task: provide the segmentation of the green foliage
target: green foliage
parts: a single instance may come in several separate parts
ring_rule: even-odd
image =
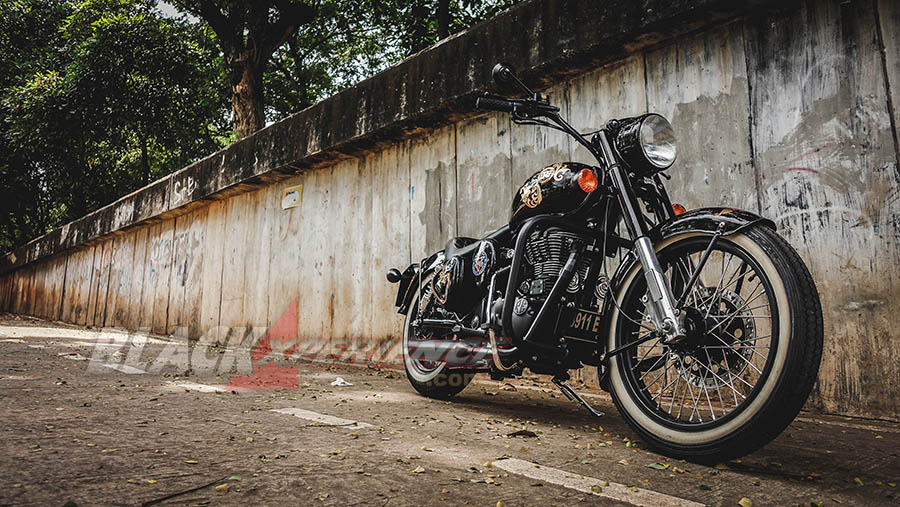
[[[216,45],[201,27],[160,16],[153,1],[114,0],[62,1],[16,1],[0,7],[0,18],[4,19],[1,68],[7,71],[0,85],[0,195],[16,196],[12,201],[4,199],[11,217],[0,225],[0,247],[8,249],[65,222],[73,220],[220,147],[227,136],[223,84]]]
[[[321,0],[316,4],[317,14],[313,22],[303,26],[273,56],[269,63],[265,77],[267,117],[270,121],[285,117],[377,73],[439,41],[438,5],[442,0]],[[445,0],[448,10],[448,35],[460,32],[508,7],[517,3],[521,0]]]

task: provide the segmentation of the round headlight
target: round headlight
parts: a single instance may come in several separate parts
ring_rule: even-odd
[[[677,151],[674,131],[670,123],[662,116],[652,113],[640,117],[623,120],[623,124],[615,138],[615,146],[622,157],[637,173],[652,173],[664,170],[671,166],[675,160]]]
[[[676,142],[673,128],[665,118],[656,114],[650,114],[645,117],[641,124],[639,138],[642,151],[647,161],[658,169],[665,169],[672,165],[676,157]]]

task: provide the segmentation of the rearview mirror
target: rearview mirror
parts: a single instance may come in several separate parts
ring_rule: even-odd
[[[510,93],[523,92],[529,95],[534,95],[534,92],[517,77],[513,68],[509,65],[501,62],[496,64],[492,70],[492,78],[501,90]]]

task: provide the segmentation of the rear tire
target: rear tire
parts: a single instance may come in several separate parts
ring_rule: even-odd
[[[795,250],[773,231],[760,227],[720,239],[714,251],[722,250],[722,275],[717,289],[698,281],[699,296],[692,299],[698,309],[691,314],[699,324],[694,343],[671,346],[651,341],[609,360],[610,387],[615,404],[628,423],[648,445],[670,456],[700,462],[717,462],[754,452],[778,436],[792,421],[806,401],[816,380],[823,347],[822,309],[813,279]],[[642,303],[636,303],[647,289],[638,265],[625,278],[616,296],[619,309],[614,309],[610,320],[609,349],[631,342],[645,321],[640,321]],[[676,277],[674,263],[689,257],[709,243],[709,233],[687,233],[666,239],[655,248],[669,279]],[[730,268],[727,249],[741,267],[740,277],[745,278],[749,269],[754,270],[750,280],[759,280],[760,296],[765,294],[769,320],[749,313],[758,303],[741,294],[743,282],[727,290],[722,284]],[[661,374],[663,380],[646,381]],[[625,313],[637,308],[629,319]],[[645,359],[637,355],[642,346]],[[689,419],[682,411],[690,407]],[[701,272],[705,275],[712,259]]]
[[[415,390],[423,396],[434,399],[447,400],[462,391],[472,380],[475,374],[463,372],[447,370],[445,363],[433,363],[424,365],[419,361],[411,358],[409,352],[410,341],[420,337],[411,324],[418,311],[422,288],[420,287],[414,296],[412,305],[407,313],[403,329],[402,351],[404,366],[408,380]],[[423,278],[422,286],[427,286],[430,276]]]

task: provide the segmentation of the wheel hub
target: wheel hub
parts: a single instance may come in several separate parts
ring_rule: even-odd
[[[686,339],[672,347],[672,351],[677,357],[682,366],[682,374],[685,380],[696,386],[716,387],[743,373],[752,357],[756,337],[755,326],[747,308],[747,303],[737,294],[728,290],[720,290],[718,294],[711,288],[697,289],[701,305],[685,308],[684,324],[686,331]]]

